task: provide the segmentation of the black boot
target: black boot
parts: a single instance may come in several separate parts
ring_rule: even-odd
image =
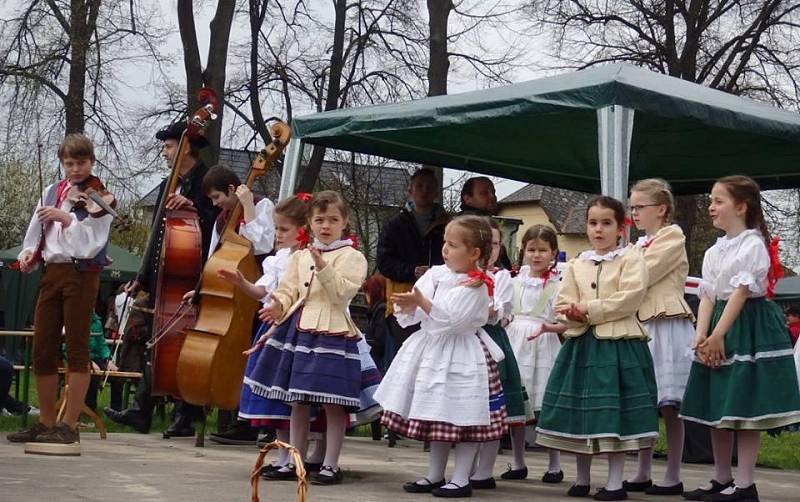
[[[138,432],[146,434],[150,431],[152,416],[151,414],[145,415],[138,411],[130,409],[119,411],[106,407],[104,410],[106,417],[117,423],[131,427]]]
[[[210,434],[209,439],[220,444],[235,445],[255,445],[258,437],[257,430],[251,427],[247,421],[237,421],[227,430],[223,432]]]
[[[162,434],[164,439],[168,439],[174,437],[191,437],[195,435],[195,431],[193,423],[197,415],[198,408],[202,414],[202,408],[194,406],[188,404],[183,401],[175,401],[174,419],[172,423]]]

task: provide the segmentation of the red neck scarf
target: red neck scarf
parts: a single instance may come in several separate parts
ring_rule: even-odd
[[[467,272],[467,276],[470,278],[464,284],[469,284],[481,282],[487,286],[489,296],[493,298],[494,290],[494,282],[492,278],[485,272],[476,269]]]

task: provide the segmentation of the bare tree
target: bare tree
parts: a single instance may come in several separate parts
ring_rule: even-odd
[[[104,3],[100,0],[34,0],[18,4],[16,11],[9,19],[0,21],[0,98],[8,108],[5,132],[8,145],[30,136],[31,124],[39,124],[39,134],[58,136],[67,133],[100,130],[107,146],[117,154],[119,142],[124,142],[132,121],[128,122],[127,111],[119,103],[115,95],[121,81],[115,76],[124,66],[145,61],[159,65],[166,61],[157,48],[166,35],[166,30],[154,28],[154,12],[132,3],[112,2]]]
[[[800,101],[800,87],[797,80],[800,63],[800,50],[797,43],[797,27],[800,22],[800,2],[787,0],[613,0],[543,0],[529,2],[529,9],[545,36],[550,39],[551,56],[555,61],[548,67],[578,69],[613,61],[626,61],[662,73],[731,93],[770,102],[781,107],[797,108]],[[677,197],[677,214],[686,234],[693,274],[699,272],[702,253],[715,233],[703,227],[705,208],[700,197]]]

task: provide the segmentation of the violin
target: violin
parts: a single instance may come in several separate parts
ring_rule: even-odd
[[[66,199],[72,203],[72,207],[85,209],[89,216],[98,218],[110,214],[115,218],[119,217],[115,210],[117,203],[116,198],[105,187],[99,178],[93,175],[91,175],[84,180],[76,184],[71,186],[66,195]]]

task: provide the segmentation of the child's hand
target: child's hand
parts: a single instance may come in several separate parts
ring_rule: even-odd
[[[270,298],[271,300],[270,304],[264,307],[258,311],[259,317],[262,321],[267,322],[273,322],[277,321],[281,317],[283,310],[282,304],[278,300],[273,294],[270,294]]]
[[[239,285],[244,283],[245,279],[242,273],[238,270],[219,269],[217,273],[218,277],[226,280],[234,284]]]
[[[705,357],[704,363],[708,366],[714,368],[718,368],[726,359],[725,355],[724,338],[722,335],[712,335],[705,340],[701,345],[701,350]]]
[[[100,369],[96,362],[94,361],[90,361],[91,370],[96,371],[100,371]]]
[[[34,270],[36,265],[33,252],[25,252],[19,259],[20,271],[24,273],[28,273]]]
[[[545,324],[541,324],[532,334],[527,337],[527,341],[532,341],[539,337],[540,336],[545,333]]]
[[[235,194],[241,202],[243,206],[254,206],[254,197],[252,192],[246,185],[242,184],[236,188]]]
[[[190,303],[193,299],[195,294],[195,290],[191,290],[189,291],[183,295],[182,300],[183,303]]]
[[[322,257],[321,251],[315,247],[311,246],[307,249],[309,249],[312,258],[315,264],[316,271],[321,271],[327,264]]]
[[[106,370],[111,371],[117,371],[119,370],[118,366],[113,363],[113,361],[109,360],[106,366]]]
[[[186,197],[179,194],[173,193],[169,195],[165,204],[166,209],[173,210],[191,208],[195,207],[192,201]]]
[[[585,322],[587,319],[588,309],[585,304],[580,304],[572,303],[568,305],[557,306],[556,311],[557,313],[565,316],[569,319],[580,322]]]
[[[391,295],[391,300],[401,312],[412,312],[421,304],[424,299],[424,297],[420,291],[415,287],[410,292],[402,293],[395,293]]]
[[[269,330],[263,334],[255,343],[249,350],[243,351],[243,355],[248,356],[256,352],[261,349],[269,338]]]
[[[37,209],[36,213],[41,223],[60,222],[65,227],[70,225],[72,221],[70,214],[60,209],[50,206],[44,206]]]
[[[699,333],[697,333],[695,337],[692,345],[692,349],[696,351],[696,352],[700,350],[700,346],[703,345],[707,338],[707,336],[703,334]]]

